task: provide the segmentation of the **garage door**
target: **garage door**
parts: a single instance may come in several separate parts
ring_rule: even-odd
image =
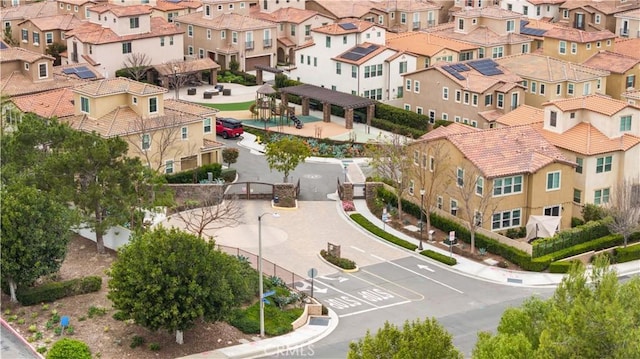
[[[271,55],[263,55],[265,56],[260,56],[248,58],[246,58],[245,65],[245,71],[250,71],[255,70],[255,66],[258,65],[267,66],[271,66],[270,59]]]

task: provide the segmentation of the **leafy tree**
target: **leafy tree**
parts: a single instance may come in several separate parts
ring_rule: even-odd
[[[11,301],[17,301],[16,290],[18,286],[28,286],[41,276],[57,272],[66,256],[67,245],[71,237],[70,229],[73,224],[72,211],[66,205],[55,200],[49,193],[19,183],[11,186],[2,186],[0,193],[2,234],[1,239],[1,262],[2,266],[1,277],[4,282],[8,283],[11,297]]]
[[[311,151],[307,145],[300,139],[287,136],[275,141],[268,143],[265,150],[265,154],[268,165],[271,170],[276,170],[283,173],[284,177],[283,182],[287,183],[290,172],[294,170],[301,163],[311,155]]]
[[[56,342],[55,342],[47,354],[46,359],[90,359],[92,358],[90,350],[87,344],[79,340],[72,339],[68,338],[64,338]]]
[[[582,210],[582,213],[584,221],[587,222],[592,221],[596,221],[602,219],[607,216],[606,215],[605,210],[603,207],[593,204],[585,204],[585,205]]]
[[[238,149],[234,148],[224,148],[222,152],[222,156],[224,164],[225,163],[226,163],[229,168],[231,164],[236,163],[239,156],[239,152]]]
[[[65,43],[59,42],[55,42],[47,46],[46,51],[47,54],[54,57],[55,58],[54,62],[54,66],[58,66],[61,65],[61,56],[60,54],[66,51],[67,47]]]
[[[351,342],[347,358],[354,359],[394,358],[403,359],[453,359],[463,358],[462,354],[453,346],[452,337],[435,319],[431,318],[424,321],[417,320],[412,322],[406,321],[401,329],[387,322],[374,336],[368,331],[363,339],[356,342]]]
[[[151,58],[145,53],[132,53],[127,56],[123,62],[123,69],[128,76],[126,76],[136,81],[139,81],[143,80],[147,73],[151,68]]]
[[[611,232],[622,235],[624,239],[624,246],[627,246],[628,240],[632,233],[640,230],[640,182],[637,180],[633,181],[626,179],[616,185],[611,196],[610,201],[605,208],[605,213],[612,218],[612,221],[608,222],[608,226]]]
[[[610,270],[607,256],[598,256],[592,269],[587,273],[582,265],[574,266],[558,287],[552,298],[545,300],[534,298],[527,301],[519,308],[512,308],[505,311],[498,327],[497,334],[480,333],[472,357],[477,359],[494,358],[566,358],[570,359],[611,358],[637,358],[640,351],[640,278],[636,277],[624,283],[619,283],[615,270]]]
[[[389,137],[379,137],[377,143],[368,144],[366,148],[367,155],[371,158],[369,164],[376,171],[379,176],[390,180],[390,185],[394,187],[398,205],[398,219],[402,221],[403,216],[401,199],[405,193],[409,188],[411,170],[414,162],[419,160],[413,157],[415,153],[411,153],[407,144],[407,138],[398,134],[393,134]]]
[[[215,243],[204,241],[196,236],[174,228],[170,230],[160,227],[151,231],[135,234],[129,244],[121,248],[117,259],[109,273],[110,278],[108,298],[113,301],[114,307],[126,313],[139,324],[151,330],[165,329],[171,332],[176,331],[176,343],[183,344],[183,331],[192,327],[197,319],[218,320],[226,318],[234,308],[252,296],[256,289],[249,286],[256,281],[246,280],[246,264],[242,264],[237,258],[229,256],[215,249]]]

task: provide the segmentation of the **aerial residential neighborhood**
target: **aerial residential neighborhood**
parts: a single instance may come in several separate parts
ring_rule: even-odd
[[[530,296],[552,301],[552,287],[563,286],[587,266],[612,268],[630,279],[625,285],[639,286],[640,252],[640,0],[1,0],[0,56],[3,236],[3,356],[19,355],[4,347],[5,330],[16,335],[28,358],[54,357],[59,334],[83,339],[90,357],[188,358],[197,352],[214,357],[261,357],[289,350],[297,357],[362,357],[386,336],[381,322],[353,319],[379,315],[398,330],[434,324],[425,330],[443,330],[448,348],[433,357],[489,358],[507,342],[495,316],[516,305],[533,306]],[[211,270],[225,268],[217,287],[226,289],[224,299],[208,297],[209,303],[169,325],[169,317],[188,308],[160,307],[153,299],[165,294],[179,302],[198,303],[197,288],[185,293],[172,292],[173,275],[177,291],[210,278]],[[102,284],[66,285],[62,296],[25,293],[37,286],[95,274]],[[511,358],[570,357],[566,352],[536,338]],[[164,265],[181,269],[164,272],[169,284],[153,293],[147,284],[127,292]],[[86,340],[92,316],[101,311],[118,324],[104,324],[100,334],[117,338]],[[63,325],[64,299],[84,297],[88,302],[68,307],[91,312]],[[573,328],[555,326],[545,336],[572,343]],[[151,245],[176,239],[193,246],[184,263],[170,262],[181,255],[179,244]],[[284,327],[271,327],[275,310],[295,312]],[[41,332],[38,312],[49,312],[49,300],[56,310]],[[215,262],[211,248],[227,253],[234,264]],[[622,344],[612,357],[638,358]],[[137,264],[138,276],[122,267],[127,259]],[[436,318],[435,324],[413,322],[414,318]],[[23,248],[47,249],[33,257]],[[559,305],[554,313],[572,313]]]

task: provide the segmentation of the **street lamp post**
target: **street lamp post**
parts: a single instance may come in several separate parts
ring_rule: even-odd
[[[423,249],[422,243],[423,239],[423,231],[424,225],[423,221],[424,205],[424,196],[426,191],[422,188],[420,191],[421,198],[420,217],[420,231],[419,250],[422,251]]]
[[[262,244],[261,223],[262,217],[267,214],[270,214],[275,217],[279,217],[278,213],[266,212],[258,216],[259,227],[258,234],[258,246],[259,244],[258,253],[258,261],[259,283],[259,302],[260,337],[264,338],[265,334],[264,323],[264,293],[263,282],[262,259]]]

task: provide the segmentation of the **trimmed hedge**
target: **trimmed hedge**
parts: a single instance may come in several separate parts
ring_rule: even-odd
[[[457,264],[457,260],[455,258],[447,256],[437,252],[428,249],[421,252],[419,253],[421,254],[450,266],[456,265]]]
[[[609,219],[603,219],[603,220],[587,222],[586,224],[573,228],[561,231],[552,237],[539,239],[533,242],[533,249],[532,254],[533,258],[541,257],[548,254],[602,237],[611,234],[607,225]]]
[[[621,263],[630,261],[640,259],[640,243],[631,246],[616,248],[614,251],[614,255],[616,263]]]
[[[376,226],[366,219],[365,217],[358,213],[354,213],[350,215],[351,219],[358,224],[363,228],[375,235],[385,240],[407,249],[414,251],[418,246],[395,236],[382,230],[382,229]]]
[[[206,165],[190,170],[180,172],[173,174],[165,175],[167,183],[178,184],[200,183],[200,181],[208,179],[208,172],[212,172],[214,179],[220,178],[222,171],[222,164],[217,163]]]
[[[342,258],[331,255],[325,250],[321,250],[320,255],[326,260],[332,264],[344,269],[348,270],[357,268],[356,267],[356,265],[354,261],[346,258]]]
[[[552,273],[567,273],[572,266],[576,263],[580,263],[580,261],[576,260],[572,260],[568,261],[558,261],[550,263],[549,268],[549,272]]]
[[[596,251],[612,247],[623,244],[624,240],[622,236],[618,235],[609,235],[604,237],[580,244],[534,259],[534,262],[544,263],[547,267],[552,262],[576,255],[591,251]]]
[[[237,172],[235,168],[229,168],[221,171],[220,179],[221,178],[226,182],[224,183],[229,183],[234,181],[236,177],[236,174]]]
[[[37,287],[24,288],[17,291],[16,296],[19,302],[23,305],[27,306],[45,302],[52,302],[58,299],[66,297],[100,291],[102,283],[102,278],[97,276],[87,276],[89,277],[78,278],[61,282],[53,282],[44,284]]]

